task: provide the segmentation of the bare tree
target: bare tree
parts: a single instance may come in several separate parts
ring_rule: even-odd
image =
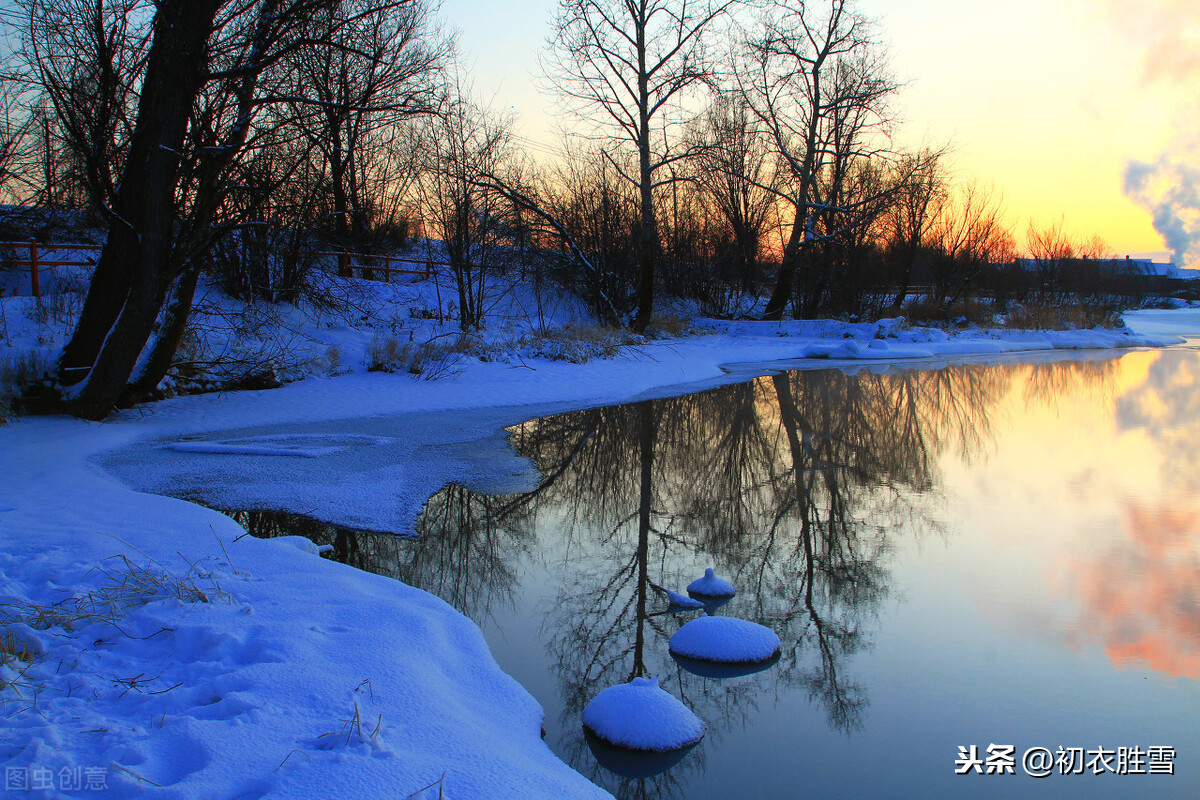
[[[751,290],[758,278],[759,251],[776,190],[775,162],[763,129],[741,97],[734,94],[723,94],[717,96],[706,110],[693,134],[693,141],[699,155],[695,162],[694,179],[723,220],[731,241],[731,277],[737,280],[744,291]]]
[[[1010,260],[1013,254],[1013,238],[1003,219],[1001,198],[994,190],[982,186],[976,181],[961,187],[951,201],[945,204],[930,234],[935,247],[930,266],[935,298],[945,304],[951,304],[962,298],[989,265]]]
[[[820,215],[834,208],[844,215],[857,210],[857,206],[838,207],[836,199],[855,164],[876,154],[869,147],[869,134],[887,121],[885,101],[896,87],[886,74],[870,22],[854,10],[848,0],[828,0],[819,14],[808,6],[773,0],[761,34],[748,43],[748,63],[739,78],[743,95],[768,130],[788,178],[778,196],[793,208],[793,215],[774,289],[764,312],[764,319],[780,319],[793,294],[795,273],[818,240],[837,241],[844,231],[841,227],[819,231]],[[856,201],[865,205],[875,203],[878,198],[866,197]],[[870,218],[848,220],[851,225],[865,224]]]
[[[1080,255],[1076,241],[1066,229],[1064,221],[1060,220],[1044,227],[1031,223],[1026,236],[1026,248],[1030,257],[1030,264],[1036,281],[1035,298],[1049,305],[1061,305],[1066,301],[1068,293],[1066,278],[1068,263]]]
[[[920,253],[928,246],[931,229],[947,196],[947,186],[941,163],[942,151],[923,150],[903,156],[898,170],[905,179],[898,186],[884,220],[884,230],[890,277],[897,289],[891,304],[894,311],[898,311],[907,297]]]
[[[555,60],[550,75],[556,88],[586,120],[594,121],[597,133],[633,157],[627,159],[615,151],[604,151],[613,167],[637,189],[640,215],[636,237],[640,265],[636,288],[637,310],[631,327],[639,333],[648,325],[653,306],[656,256],[660,245],[654,199],[655,190],[673,178],[662,176],[665,168],[683,157],[673,145],[673,127],[690,116],[682,104],[690,90],[713,81],[713,69],[704,45],[707,34],[735,0],[560,0],[552,42]]]
[[[463,331],[481,327],[485,311],[489,272],[501,265],[503,243],[509,230],[501,216],[508,206],[502,195],[485,180],[502,174],[513,155],[511,131],[507,120],[498,119],[463,96],[461,89],[447,111],[431,120],[427,132],[426,151],[430,159],[423,169],[420,190],[425,216],[440,241],[453,276],[458,296],[460,326]]]
[[[132,137],[133,113],[146,62],[151,4],[148,0],[21,0],[28,22],[21,54],[25,76],[39,96],[43,107],[40,148],[43,165],[42,200],[50,205],[80,188],[90,208],[108,209]],[[66,175],[59,175],[56,162],[66,162]],[[66,159],[55,158],[60,150]]]
[[[396,140],[398,124],[411,117],[436,113],[442,104],[442,71],[450,52],[452,40],[434,36],[428,8],[418,3],[382,6],[372,0],[346,0],[323,9],[307,22],[307,35],[314,39],[336,42],[336,47],[298,49],[293,63],[294,83],[291,114],[324,161],[333,202],[332,213],[336,238],[345,247],[351,238],[362,239],[368,219],[365,175],[386,153],[387,146]]]
[[[23,193],[22,179],[23,163],[27,154],[33,119],[21,102],[22,84],[8,75],[1,75],[0,80],[0,202],[12,202],[20,199]]]
[[[638,200],[633,186],[621,176],[602,152],[580,153],[550,168],[526,168],[521,186],[492,174],[480,175],[480,184],[499,193],[512,204],[515,215],[525,212],[522,219],[544,260],[557,269],[561,282],[585,300],[606,325],[617,326],[630,307],[626,290],[637,267]]]
[[[151,384],[155,372],[164,369],[180,316],[186,317],[198,261],[211,239],[210,221],[232,189],[230,169],[260,132],[256,125],[262,108],[283,100],[272,88],[278,66],[299,49],[339,46],[329,39],[315,40],[306,35],[306,22],[338,0],[159,0],[155,3],[150,39],[129,149],[109,212],[109,233],[76,329],[60,358],[58,371],[64,407],[81,417],[102,418],[119,402],[134,401],[125,391]],[[171,297],[166,337],[142,358],[170,293]],[[417,0],[379,1],[379,8],[400,8]],[[211,90],[213,98],[198,103]]]

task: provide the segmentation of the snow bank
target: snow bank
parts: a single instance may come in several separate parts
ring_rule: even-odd
[[[295,540],[255,540],[228,517],[180,500],[132,492],[90,460],[103,449],[126,447],[146,430],[128,419],[104,426],[62,419],[26,419],[0,428],[0,598],[7,628],[24,630],[37,653],[30,663],[21,662],[21,681],[0,693],[5,735],[0,738],[0,763],[15,780],[51,777],[53,788],[30,797],[62,797],[60,780],[94,780],[107,788],[82,791],[89,797],[403,798],[433,783],[450,798],[598,798],[608,796],[561,762],[541,740],[542,710],[524,689],[497,667],[477,626],[439,599],[395,581],[322,559]]]
[[[781,646],[779,637],[768,628],[750,621],[727,617],[704,616],[691,621],[682,626],[670,639],[669,648],[672,655],[719,663],[753,663],[767,661],[779,655]]]
[[[607,688],[594,697],[583,710],[583,724],[588,731],[608,743],[629,749],[662,752],[676,750],[694,745],[704,736],[705,724],[681,702],[659,687],[657,677],[645,678],[638,677],[628,683]]]

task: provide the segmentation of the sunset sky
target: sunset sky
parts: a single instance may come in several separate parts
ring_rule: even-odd
[[[1187,246],[1179,266],[1200,260],[1200,205],[1196,201],[1200,171],[1200,4],[1192,0],[954,0],[861,0],[860,9],[878,21],[896,78],[905,84],[893,105],[901,122],[895,138],[902,146],[951,145],[955,175],[994,185],[1002,195],[1019,242],[1031,220],[1044,224],[1065,218],[1067,230],[1084,238],[1099,233],[1117,254],[1153,255],[1160,261],[1170,257],[1166,240],[1156,231],[1151,211],[1125,195],[1126,170],[1135,161],[1154,179],[1144,184],[1145,199],[1173,192],[1172,215]],[[440,16],[460,33],[460,46],[478,95],[498,109],[516,113],[518,133],[534,141],[557,145],[551,95],[540,90],[538,59],[544,52],[556,0],[443,0]]]

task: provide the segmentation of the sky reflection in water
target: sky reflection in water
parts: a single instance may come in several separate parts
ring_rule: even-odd
[[[430,499],[413,540],[359,533],[283,514],[243,511],[237,516],[256,534],[301,533],[335,545],[335,558],[436,592],[481,624],[499,664],[528,688],[546,708],[547,743],[570,764],[620,797],[1192,797],[1200,790],[1200,457],[1200,353],[1172,349],[1073,362],[955,366],[936,370],[795,371],[689,396],[590,410],[532,421],[512,429],[512,442],[544,475],[536,489],[520,495],[483,495],[452,485]],[[638,675],[655,675],[709,724],[708,736],[668,772],[642,779],[623,779],[599,765],[584,739],[580,711],[599,690]],[[698,677],[678,667],[666,651],[669,636],[695,614],[674,615],[650,583],[680,591],[708,565],[740,587],[738,597],[717,612],[769,625],[784,641],[780,662],[763,672],[726,680]],[[1023,774],[1018,757],[1029,747],[1146,747],[1174,746],[1176,775],[1054,775],[1040,781]],[[1017,775],[953,775],[959,745],[1014,744]]]

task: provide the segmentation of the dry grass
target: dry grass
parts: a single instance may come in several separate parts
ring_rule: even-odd
[[[96,623],[107,623],[121,632],[120,621],[132,611],[154,601],[172,599],[190,603],[209,603],[229,597],[209,574],[201,572],[195,564],[190,564],[188,572],[180,577],[158,566],[146,567],[133,562],[127,556],[119,555],[108,560],[112,564],[96,567],[101,575],[100,585],[84,594],[46,605],[23,601],[0,603],[0,691],[11,690],[21,699],[35,698],[43,686],[29,675],[29,669],[44,656],[19,634],[24,630],[44,631],[53,629],[74,632]]]
[[[406,796],[403,800],[433,800],[427,793],[437,787],[437,800],[443,800],[445,796],[444,792],[445,788],[444,784],[446,776],[444,772],[439,779],[429,784]]]
[[[0,424],[17,414],[19,393],[22,388],[37,381],[43,380],[53,365],[42,350],[18,350],[0,358]]]
[[[995,326],[995,310],[992,305],[969,300],[949,304],[926,298],[921,298],[906,302],[902,311],[904,317],[911,325],[940,326],[958,324],[963,325],[972,324],[982,326]]]
[[[1029,305],[1013,307],[1003,318],[1005,327],[1015,329],[1038,330],[1083,329],[1098,327],[1113,328],[1122,326],[1120,310],[1116,307],[1077,305],[1057,307]]]
[[[645,343],[645,338],[624,329],[616,329],[593,325],[571,324],[541,333],[533,333],[522,336],[514,343],[514,347],[530,356],[579,364],[598,358],[613,358],[628,348]]]
[[[39,660],[39,655],[30,644],[22,640],[10,626],[6,626],[0,632],[0,692],[10,691],[23,700],[31,696],[36,697],[38,685],[27,676],[28,670]]]
[[[330,738],[323,746],[349,746],[354,743],[374,744],[378,742],[382,726],[382,714],[379,715],[375,725],[369,732],[364,724],[361,712],[356,700],[353,705],[353,713],[349,718],[340,720],[342,726],[339,732],[330,731],[317,736],[318,740]]]
[[[1019,330],[1053,330],[1121,327],[1120,308],[1111,304],[1078,304],[1055,306],[1037,304],[1013,305],[1004,313],[997,313],[995,306],[989,303],[969,300],[957,302],[949,305],[928,299],[917,299],[904,305],[903,314],[908,323],[915,325],[950,326],[962,326],[971,325]]]
[[[385,336],[377,334],[366,348],[365,361],[369,371],[379,371],[391,373],[406,373],[418,376],[424,380],[434,380],[455,374],[457,364],[466,347],[461,336],[456,343],[444,343],[437,337],[421,343],[410,342],[402,343],[396,336]]]

